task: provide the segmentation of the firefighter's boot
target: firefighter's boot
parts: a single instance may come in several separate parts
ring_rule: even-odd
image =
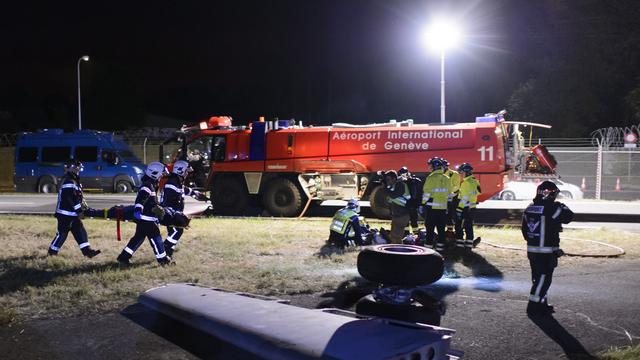
[[[164,242],[165,253],[166,251],[167,256],[171,257],[173,254],[175,249],[174,248],[175,245],[166,240]]]
[[[125,267],[127,267],[132,264],[130,262],[131,255],[124,251],[117,257],[118,264],[119,263],[121,266]]]
[[[92,258],[101,253],[101,252],[102,251],[93,249],[90,247],[86,247],[81,250],[83,255],[88,258]]]

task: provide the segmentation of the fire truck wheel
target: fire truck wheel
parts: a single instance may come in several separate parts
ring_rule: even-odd
[[[222,215],[239,215],[243,213],[248,203],[248,195],[243,183],[237,179],[226,177],[217,180],[214,184],[211,192],[212,196],[212,202],[215,212]]]
[[[285,178],[277,178],[268,183],[262,200],[265,207],[272,216],[289,217],[298,216],[302,210],[303,207],[302,194],[301,190],[290,180]]]
[[[387,195],[385,191],[383,186],[378,186],[372,191],[369,197],[371,210],[378,218],[383,219],[391,219],[391,214],[386,199]]]
[[[362,277],[370,281],[388,286],[414,286],[430,284],[440,279],[444,271],[444,261],[441,255],[435,251],[421,246],[393,244],[386,244],[382,245],[376,245],[364,248],[358,255],[357,262],[358,271]]]
[[[436,309],[431,309],[423,306],[415,301],[410,304],[395,304],[376,301],[373,295],[367,295],[359,300],[356,304],[355,311],[358,315],[372,316],[392,319],[401,321],[423,323],[436,326],[440,326],[441,313]]]
[[[38,184],[38,192],[43,193],[53,193],[57,192],[57,188],[55,183],[53,179],[47,176],[46,176],[42,178],[41,178]]]

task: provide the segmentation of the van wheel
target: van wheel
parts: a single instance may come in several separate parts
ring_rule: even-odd
[[[357,263],[357,269],[361,276],[369,281],[389,286],[395,285],[402,286],[414,286],[430,284],[440,279],[444,271],[444,261],[442,256],[434,250],[419,246],[411,245],[385,244],[366,247],[358,254]]]
[[[291,217],[298,216],[302,210],[303,207],[301,190],[290,180],[285,178],[277,178],[268,183],[263,199],[263,204],[272,216],[287,217]]]
[[[239,178],[229,177],[222,178],[219,178],[214,184],[211,190],[213,207],[216,214],[227,215],[242,215],[246,209],[248,201],[248,194],[243,184]]]
[[[40,179],[40,181],[38,187],[38,191],[41,193],[55,193],[57,192],[57,188],[54,182],[51,178],[47,177]]]
[[[386,201],[387,195],[383,185],[377,187],[373,190],[369,196],[370,204],[372,212],[380,219],[391,219],[391,213]]]
[[[115,186],[114,189],[116,193],[127,193],[131,192],[133,188],[130,182],[125,180],[121,180],[117,181]]]

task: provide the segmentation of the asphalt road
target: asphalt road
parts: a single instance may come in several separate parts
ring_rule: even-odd
[[[426,288],[435,297],[441,299],[447,304],[447,311],[441,319],[441,326],[457,330],[452,341],[452,348],[466,352],[463,359],[584,359],[611,346],[634,345],[640,343],[640,314],[637,310],[640,297],[640,260],[606,259],[582,267],[564,268],[561,262],[549,294],[550,301],[556,306],[556,313],[549,317],[528,318],[525,313],[529,282],[529,272],[506,274],[493,278],[442,279]],[[253,359],[254,357],[238,349],[232,348],[201,332],[167,318],[138,304],[132,304],[120,312],[86,317],[30,321],[0,329],[0,349],[5,359],[111,359],[116,358],[139,359]],[[338,291],[326,294],[309,294],[291,297],[292,305],[314,308],[320,304],[348,307],[352,297]]]

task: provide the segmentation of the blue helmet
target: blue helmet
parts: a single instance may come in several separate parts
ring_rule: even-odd
[[[432,157],[434,158],[430,158],[427,163],[430,165],[433,170],[437,170],[440,169],[444,167],[444,160],[438,157]]]

